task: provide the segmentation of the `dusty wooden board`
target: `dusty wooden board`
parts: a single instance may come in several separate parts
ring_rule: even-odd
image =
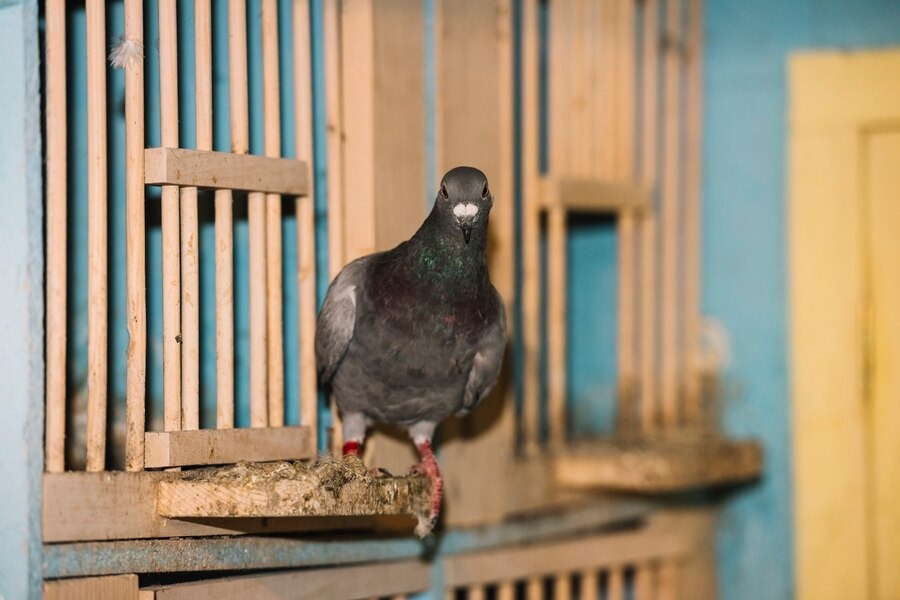
[[[373,477],[359,458],[350,456],[343,459],[325,459],[311,466],[301,462],[243,463],[226,467],[200,469],[184,473],[183,478],[160,482],[158,486],[157,508],[160,515],[167,517],[294,517],[303,516],[428,515],[431,505],[431,483],[427,478],[417,476],[395,477]]]
[[[547,178],[542,181],[544,192],[542,196],[543,208],[547,209],[560,206],[566,210],[584,212],[617,213],[624,210],[643,211],[649,208],[651,201],[651,191],[642,185],[585,178],[563,177],[565,178]]]
[[[751,480],[761,475],[763,459],[761,445],[755,440],[734,441],[712,436],[704,437],[624,437],[594,441],[574,446],[556,458],[556,480],[561,485],[574,488],[596,488],[653,493],[681,491]]]
[[[111,576],[78,578],[54,581],[44,581],[43,586],[43,599],[48,600],[92,600],[99,599],[138,600],[138,577],[134,574],[124,574]]]
[[[264,192],[297,196],[308,194],[309,189],[308,170],[304,161],[240,154],[163,147],[145,149],[145,184],[150,185],[171,185]]]
[[[227,464],[242,461],[269,461],[313,458],[316,452],[310,428],[305,426],[204,430],[164,432],[146,432],[145,437],[145,468],[158,468],[178,466]]]
[[[287,571],[221,578],[148,588],[142,591],[149,600],[191,600],[197,598],[216,598],[221,600],[293,598],[298,600],[326,598],[337,600],[352,600],[360,598],[381,597],[426,590],[430,584],[430,569],[426,563],[416,560],[407,560],[398,562],[320,569]]]

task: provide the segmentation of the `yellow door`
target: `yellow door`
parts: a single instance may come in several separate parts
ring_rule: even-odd
[[[804,54],[793,57],[790,66],[790,267],[796,594],[802,600],[900,599],[900,51]]]

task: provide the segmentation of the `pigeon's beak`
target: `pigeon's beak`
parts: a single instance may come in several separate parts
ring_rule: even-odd
[[[463,233],[464,239],[467,245],[470,242],[471,234],[473,228],[474,220],[470,219],[461,219],[459,222],[459,226]]]

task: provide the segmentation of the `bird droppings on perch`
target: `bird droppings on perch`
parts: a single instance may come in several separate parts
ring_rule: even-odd
[[[172,518],[237,517],[313,517],[387,515],[414,515],[421,521],[427,518],[431,509],[431,483],[428,478],[420,476],[373,476],[359,457],[349,456],[337,459],[325,455],[312,464],[285,461],[261,463],[242,462],[226,467],[205,468],[185,471],[180,479],[158,483],[158,511],[161,516]]]

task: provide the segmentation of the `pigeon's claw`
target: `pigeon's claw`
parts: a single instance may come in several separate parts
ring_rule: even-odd
[[[419,537],[424,537],[430,534],[436,523],[440,510],[442,498],[443,482],[439,467],[430,442],[426,440],[417,445],[421,458],[420,464],[412,468],[412,472],[428,477],[432,484],[432,507],[427,519],[421,519],[416,528],[416,532]]]

